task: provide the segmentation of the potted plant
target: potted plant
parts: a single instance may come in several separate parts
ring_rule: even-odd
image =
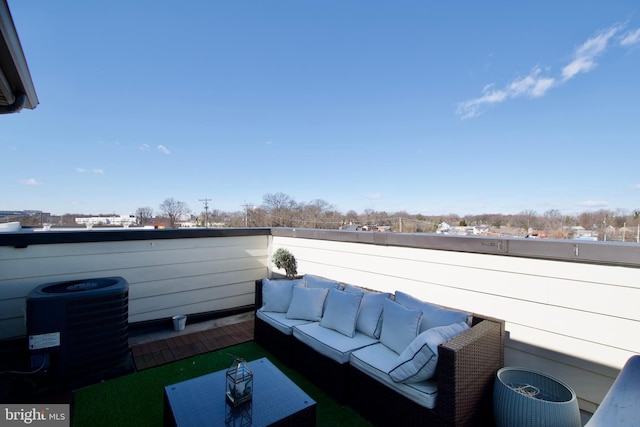
[[[279,269],[284,269],[286,273],[286,277],[289,279],[293,279],[297,273],[297,263],[295,258],[293,254],[288,250],[284,248],[279,248],[273,253],[272,260],[275,266]]]

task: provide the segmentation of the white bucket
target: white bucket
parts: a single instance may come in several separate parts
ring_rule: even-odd
[[[172,317],[174,329],[176,331],[182,331],[185,329],[187,316],[185,315],[178,315]]]

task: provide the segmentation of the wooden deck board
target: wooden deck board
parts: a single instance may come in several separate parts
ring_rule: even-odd
[[[132,356],[137,370],[143,370],[182,359],[217,350],[226,347],[246,342],[253,340],[254,319],[249,320],[208,330],[195,332],[177,337],[164,339],[147,344],[135,345],[131,347]]]

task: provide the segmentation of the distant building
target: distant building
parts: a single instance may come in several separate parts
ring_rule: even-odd
[[[451,228],[451,227],[448,223],[444,222],[443,222],[439,224],[437,228],[436,233],[441,234],[447,234],[450,232]]]
[[[4,221],[5,220],[11,219],[30,218],[34,218],[49,217],[51,213],[45,213],[39,210],[24,210],[20,211],[0,211],[0,220]]]
[[[539,230],[535,230],[530,228],[527,235],[526,234],[526,238],[541,238],[545,239],[549,237],[548,236],[545,231]]]
[[[447,234],[462,235],[476,235],[487,234],[487,229],[474,226],[458,226],[454,227],[450,227]]]
[[[361,227],[362,232],[363,231],[369,231],[386,232],[390,232],[391,230],[391,226],[368,225],[365,225]]]
[[[76,224],[83,225],[90,227],[97,225],[101,225],[122,226],[127,227],[133,225],[135,225],[137,221],[135,215],[119,215],[121,216],[97,217],[87,217],[75,218]]]
[[[572,226],[569,232],[569,236],[573,239],[586,240],[590,240],[597,241],[598,239],[597,232],[592,230],[587,230],[581,226]]]
[[[352,231],[360,231],[362,228],[363,227],[359,224],[355,224],[349,223],[351,224],[346,224],[341,226],[340,228],[341,230]]]

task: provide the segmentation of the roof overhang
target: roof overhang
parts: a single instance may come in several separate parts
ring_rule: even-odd
[[[34,109],[39,102],[15,26],[8,7],[7,0],[0,0],[0,114],[18,112],[23,108]]]

